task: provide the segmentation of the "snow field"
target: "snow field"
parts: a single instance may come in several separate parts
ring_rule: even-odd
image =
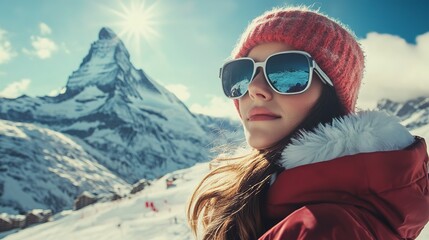
[[[5,237],[5,240],[19,240],[23,239],[30,240],[70,240],[115,239],[170,240],[179,240],[194,239],[187,225],[185,214],[186,203],[196,185],[209,170],[208,162],[202,164],[198,164],[190,168],[173,172],[164,176],[142,191],[134,195],[116,201],[100,203],[88,206],[78,211],[74,211],[58,220],[34,226]],[[166,189],[166,179],[173,176],[178,179],[174,182],[177,186]],[[152,202],[157,211],[145,206],[147,202]]]

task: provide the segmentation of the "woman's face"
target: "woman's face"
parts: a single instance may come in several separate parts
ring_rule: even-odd
[[[273,91],[268,84],[262,71],[260,70],[248,87],[248,93],[239,99],[239,110],[245,131],[246,139],[249,145],[256,149],[265,149],[273,145],[288,135],[303,121],[317,101],[322,91],[322,83],[315,73],[311,83],[311,85],[308,90],[303,93],[295,95],[281,95]],[[251,50],[248,56],[258,62],[263,62],[270,54],[294,49],[282,43],[266,43],[258,45]]]

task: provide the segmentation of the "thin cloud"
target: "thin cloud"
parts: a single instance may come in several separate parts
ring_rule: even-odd
[[[36,56],[41,59],[45,59],[50,58],[53,54],[54,52],[58,51],[58,47],[56,43],[52,40],[49,38],[37,36],[31,36],[30,38],[33,49],[29,50],[25,48],[24,47],[23,52],[29,55],[33,55]]]
[[[189,99],[190,95],[190,94],[187,87],[185,85],[179,84],[171,84],[165,86],[168,90],[176,95],[181,101],[185,101]]]
[[[429,61],[429,32],[416,37],[416,44],[410,44],[400,37],[388,34],[383,34],[372,32],[360,41],[365,52],[366,58],[366,69],[359,96],[358,103],[358,107],[365,109],[376,107],[376,102],[383,98],[387,98],[399,102],[404,101],[421,96],[429,96],[429,88],[427,84],[429,81],[429,77],[427,69],[427,65]]]
[[[227,117],[232,119],[239,120],[239,117],[237,111],[234,106],[233,102],[231,100],[221,97],[213,96],[210,100],[207,105],[193,104],[190,107],[190,111],[197,113],[208,115],[216,117]]]
[[[28,88],[31,82],[31,80],[29,79],[22,79],[19,81],[13,82],[8,85],[2,90],[0,90],[0,97],[7,98],[16,98],[22,95]]]
[[[4,30],[0,28],[0,64],[2,64],[7,62],[11,60],[16,54],[13,50],[10,42],[7,38],[6,36],[7,32]]]
[[[47,96],[54,97],[59,95],[60,94],[64,94],[66,91],[66,87],[62,87],[60,88],[51,90],[48,94]]]
[[[45,23],[41,22],[39,25],[39,27],[41,35],[48,35],[52,33],[52,31],[50,27]]]

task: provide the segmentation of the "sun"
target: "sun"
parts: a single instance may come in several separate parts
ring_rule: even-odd
[[[131,38],[136,38],[140,41],[140,38],[146,38],[147,40],[153,37],[157,37],[159,33],[155,30],[156,22],[156,1],[153,5],[148,5],[143,1],[135,2],[137,1],[131,1],[129,7],[125,6],[123,2],[120,2],[121,12],[115,12],[121,19],[118,23],[122,29],[120,35],[124,35]]]
[[[131,0],[127,6],[124,1],[118,1],[119,6],[114,9],[112,8],[108,8],[109,11],[114,14],[117,18],[113,23],[119,30],[118,36],[127,42],[132,43],[134,48],[140,50],[140,46],[144,40],[147,44],[151,45],[160,35],[157,30],[159,23],[159,16],[160,12],[156,4],[160,1],[155,1],[151,4],[148,4],[147,1],[141,0],[139,1],[135,0]]]

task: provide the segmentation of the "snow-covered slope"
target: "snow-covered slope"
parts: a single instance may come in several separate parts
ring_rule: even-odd
[[[151,186],[140,192],[130,198],[126,198],[112,202],[98,203],[70,213],[66,216],[58,220],[31,227],[27,229],[14,233],[16,230],[10,231],[2,234],[4,235],[11,234],[3,239],[8,240],[55,240],[59,239],[66,240],[78,239],[83,240],[123,239],[132,240],[180,240],[193,239],[192,235],[188,229],[185,217],[185,206],[188,199],[196,185],[209,170],[208,163],[202,163],[189,168],[173,172],[162,177]],[[174,176],[178,179],[175,182],[176,186],[171,188],[166,188],[166,179]],[[158,212],[146,207],[146,202],[153,202],[153,203]],[[0,239],[2,235],[0,232]]]
[[[0,205],[0,212],[15,213],[25,212],[26,210],[38,208],[45,209],[51,209],[55,212],[72,206],[72,202],[77,195],[86,190],[96,193],[102,193],[117,192],[119,188],[125,191],[131,187],[126,182],[116,176],[103,166],[99,164],[95,154],[90,154],[91,148],[80,142],[60,133],[28,123],[18,123],[0,120]]]

